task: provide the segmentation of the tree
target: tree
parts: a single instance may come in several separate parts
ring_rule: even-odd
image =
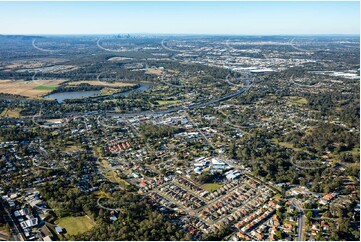
[[[283,239],[283,235],[281,231],[278,230],[278,232],[277,230],[275,234],[278,239],[281,240]]]
[[[11,231],[10,226],[7,222],[5,225],[5,228],[8,234],[11,235]]]

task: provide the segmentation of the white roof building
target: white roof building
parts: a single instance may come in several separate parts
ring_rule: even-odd
[[[36,226],[38,223],[38,219],[36,218],[31,218],[33,219],[29,219],[22,222],[20,224],[23,229],[26,229],[27,228]]]
[[[212,158],[211,162],[212,164],[212,171],[221,172],[222,172],[226,169],[228,165],[219,159],[215,158]]]

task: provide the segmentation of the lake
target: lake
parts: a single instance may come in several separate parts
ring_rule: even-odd
[[[95,90],[91,91],[83,91],[67,92],[63,92],[55,93],[45,96],[45,98],[48,98],[55,99],[60,103],[67,99],[76,99],[96,96],[101,95],[101,91],[99,90]],[[122,96],[126,97],[130,95],[130,94],[134,92],[141,91],[139,92],[145,91],[151,88],[151,84],[142,84],[136,89],[127,91],[112,95],[115,97],[118,96]]]

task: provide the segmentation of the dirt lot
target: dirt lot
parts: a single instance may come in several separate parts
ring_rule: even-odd
[[[43,80],[29,81],[25,81],[15,80],[17,81],[9,80],[0,80],[0,93],[3,93],[19,95],[25,96],[31,98],[40,98],[44,95],[45,95],[55,88],[60,84],[66,80]]]
[[[128,86],[132,86],[136,85],[132,83],[128,83],[118,82],[114,83],[99,81],[95,81],[96,80],[92,81],[86,81],[70,82],[66,84],[68,85],[72,85],[72,86],[76,85],[80,85],[81,84],[86,83],[90,85],[97,86],[102,86],[115,87]]]

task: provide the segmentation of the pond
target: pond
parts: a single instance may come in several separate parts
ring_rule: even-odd
[[[91,91],[82,91],[68,92],[64,92],[54,93],[46,96],[43,98],[48,98],[57,100],[60,103],[67,99],[76,99],[96,96],[101,95],[101,91],[99,90],[95,90]],[[114,96],[121,96],[128,97],[130,93],[138,91],[145,91],[151,88],[151,84],[141,84],[138,88],[113,95]]]

